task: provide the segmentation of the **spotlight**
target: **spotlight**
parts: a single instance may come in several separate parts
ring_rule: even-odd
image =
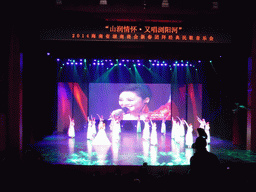
[[[184,66],[182,63],[181,66]]]
[[[113,63],[110,64],[113,65]]]
[[[47,55],[48,56],[51,54],[48,52]]]
[[[179,66],[179,64],[176,65]]]
[[[188,66],[188,64],[185,64],[185,66]]]
[[[93,63],[93,65],[96,65],[96,63]]]
[[[81,61],[80,64],[81,65],[82,65]]]
[[[75,65],[79,64],[77,63],[76,61]]]
[[[160,65],[163,66],[163,64]]]
[[[164,65],[167,66],[167,64]]]
[[[72,65],[75,63],[71,62],[71,66]]]
[[[192,66],[192,64],[188,65],[191,66]]]
[[[79,60],[82,61],[82,59]]]
[[[60,61],[59,57],[58,59],[57,57],[57,61]]]
[[[173,66],[176,66],[176,64],[173,64]]]
[[[138,65],[140,66],[142,64],[139,63]]]
[[[199,60],[198,63],[201,63],[201,60]]]
[[[67,65],[69,65],[69,62],[66,62]]]
[[[101,63],[101,65],[104,65],[104,63]]]
[[[119,66],[121,66],[121,63],[119,63]]]
[[[157,63],[157,66],[159,66],[159,63]]]
[[[152,65],[155,66],[154,62]]]

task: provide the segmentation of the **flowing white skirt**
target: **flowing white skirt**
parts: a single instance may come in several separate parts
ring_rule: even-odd
[[[108,138],[104,129],[100,129],[97,134],[92,143],[92,145],[111,145],[111,143]]]
[[[70,125],[68,131],[68,136],[71,137],[75,137],[75,131],[74,126]]]

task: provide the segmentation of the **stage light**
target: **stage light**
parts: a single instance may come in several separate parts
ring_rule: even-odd
[[[140,60],[137,60],[137,62],[140,62]]]
[[[136,65],[137,64],[132,65],[135,67]]]
[[[123,63],[125,60],[122,60]]]
[[[61,65],[64,66],[64,64]]]
[[[126,66],[126,64],[123,65]]]
[[[159,63],[157,63],[157,66],[159,66]]]
[[[210,63],[212,63],[212,60],[210,60]]]
[[[66,62],[67,65],[69,65],[69,62]]]
[[[191,66],[192,66],[192,64],[188,65]]]
[[[119,66],[121,66],[121,63],[119,63]]]
[[[80,64],[81,65],[82,65],[81,61]]]
[[[163,66],[163,64],[160,65]]]
[[[107,60],[104,61],[107,62]]]
[[[156,60],[153,61],[156,62]]]
[[[179,66],[179,64],[176,65]]]
[[[71,66],[72,65],[75,63],[71,62]]]
[[[129,62],[129,60],[126,60],[126,62]]]
[[[60,61],[59,57],[58,59],[57,57],[57,61]]]
[[[164,65],[167,66],[167,64]]]
[[[184,66],[182,63],[181,66]]]
[[[76,61],[75,65],[79,64],[77,63]]]
[[[92,60],[96,62],[97,60],[96,59]]]
[[[155,66],[154,62],[152,65]]]
[[[100,63],[97,64],[100,65]]]
[[[188,64],[185,64],[185,66],[188,66]]]
[[[149,60],[149,62],[152,62],[152,60]]]
[[[180,61],[183,63],[183,60]]]
[[[142,64],[138,63],[139,66]]]
[[[93,65],[96,65],[96,63],[93,63]]]
[[[113,65],[113,63],[109,64],[112,65]]]
[[[173,64],[173,66],[176,66],[176,64]]]
[[[201,60],[199,60],[198,63],[201,63]]]
[[[48,56],[51,54],[48,52],[47,55]]]

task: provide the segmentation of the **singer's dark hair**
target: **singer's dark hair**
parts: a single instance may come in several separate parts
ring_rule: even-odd
[[[142,84],[130,84],[128,85],[122,89],[119,95],[123,92],[126,91],[134,92],[140,97],[143,99],[147,98],[147,97],[151,99],[152,95],[151,89],[150,89],[148,85]]]

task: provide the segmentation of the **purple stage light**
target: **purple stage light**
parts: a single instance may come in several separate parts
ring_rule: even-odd
[[[71,66],[72,65],[75,63],[71,62]]]
[[[69,62],[66,62],[67,65],[69,65]]]
[[[58,59],[57,57],[57,61],[60,61],[59,57]]]
[[[81,65],[82,65],[81,61],[80,64]]]
[[[48,52],[47,55],[48,56],[51,54]]]

